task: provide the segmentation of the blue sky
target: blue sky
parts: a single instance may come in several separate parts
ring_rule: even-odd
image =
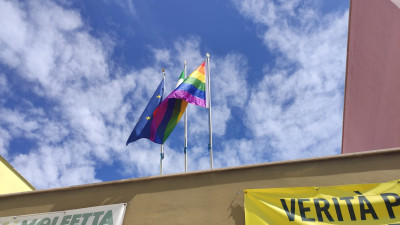
[[[93,0],[78,1],[62,0],[50,1],[46,0],[16,1],[0,0],[0,104],[0,152],[27,180],[40,189],[138,177],[159,175],[160,146],[144,138],[125,147],[126,141],[137,120],[161,79],[161,68],[165,67],[167,74],[165,96],[172,91],[186,59],[189,73],[203,62],[208,51],[211,55],[214,167],[219,168],[269,162],[340,154],[347,41],[348,11],[349,0],[299,1],[246,0],[215,1]],[[188,111],[188,171],[209,170],[207,110],[189,104]],[[180,173],[184,171],[183,141],[183,124],[181,120],[165,144],[164,174]]]

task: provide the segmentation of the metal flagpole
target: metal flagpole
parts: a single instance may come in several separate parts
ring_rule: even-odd
[[[162,175],[163,169],[163,161],[164,157],[163,144],[161,144],[161,148],[160,159],[160,175]]]
[[[164,151],[163,144],[161,144],[160,162],[160,175],[164,174],[163,173],[163,167]],[[162,68],[163,78],[164,82],[163,91],[165,91],[165,70],[166,69]]]
[[[211,106],[211,95],[210,68],[210,64],[209,62],[210,58],[210,54],[208,53],[206,54],[207,60],[207,75],[206,77],[208,82],[207,83],[207,90],[208,90],[206,94],[206,101],[209,111],[209,144],[208,148],[210,152],[210,168],[213,169],[213,158],[212,139],[212,133]]]
[[[187,172],[187,114],[188,108],[186,108],[184,115],[184,146],[185,162],[185,172]],[[184,74],[185,80],[187,75],[187,70],[186,59],[184,62]]]

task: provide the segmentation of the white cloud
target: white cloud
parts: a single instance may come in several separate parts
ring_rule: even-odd
[[[0,155],[1,155],[5,158],[6,158],[8,154],[8,150],[9,142],[11,138],[11,135],[6,131],[8,130],[2,129],[0,126],[0,137],[1,135],[0,142]]]
[[[19,5],[12,3],[8,1],[0,1],[0,25],[2,28],[0,35],[0,57],[2,61],[12,66],[16,66],[20,63],[17,55],[15,51],[21,51],[23,47],[26,37],[27,28],[24,22],[25,13],[21,9],[20,11]]]
[[[124,143],[134,124],[161,79],[161,67],[167,65],[167,83],[166,94],[173,89],[179,74],[183,68],[183,61],[187,60],[189,74],[206,58],[200,52],[200,38],[191,37],[177,41],[172,49],[153,49],[155,64],[138,70],[133,68],[128,74],[122,74],[117,70],[111,79],[108,63],[108,55],[113,43],[105,42],[91,36],[76,11],[63,9],[60,5],[49,1],[34,1],[23,3],[0,1],[6,10],[1,21],[8,21],[0,35],[1,51],[10,53],[0,55],[0,62],[16,70],[19,76],[29,81],[30,94],[36,95],[51,104],[41,106],[29,101],[15,108],[3,107],[0,121],[9,133],[1,138],[2,153],[7,154],[7,148],[13,139],[18,138],[30,140],[36,146],[27,146],[26,153],[13,153],[11,157],[13,165],[38,188],[53,187],[98,181],[95,170],[103,164],[112,164],[116,160],[122,164],[122,171],[127,175],[145,176],[158,173],[159,151],[153,150],[159,146],[145,141],[140,141],[125,148]],[[242,59],[239,55],[230,55],[212,58],[218,66],[213,66],[214,87],[221,87],[215,98],[214,118],[220,121],[214,128],[216,135],[224,135],[226,127],[226,123],[230,117],[230,105],[243,105],[246,94],[237,97],[239,88],[246,85],[240,69],[246,63],[241,63]],[[183,159],[181,150],[175,150],[166,144],[165,173],[183,172]],[[196,108],[188,115],[201,119],[201,123],[192,125],[192,134],[199,135],[207,141],[207,110]],[[207,168],[208,156],[202,150],[192,156],[200,159],[191,169]],[[61,14],[62,18],[54,19]],[[194,149],[198,148],[194,142]]]
[[[267,160],[281,160],[335,154],[340,152],[343,98],[345,67],[348,13],[346,12],[323,15],[314,9],[302,4],[298,1],[288,1],[275,3],[271,1],[249,1],[236,1],[235,3],[242,14],[265,28],[265,33],[261,36],[268,48],[282,55],[275,63],[276,67],[267,71],[262,80],[252,91],[247,112],[247,126],[255,135],[255,139],[247,144],[268,140],[267,144],[260,148],[271,153]],[[249,160],[243,160],[246,164]]]
[[[27,135],[32,135],[35,130],[39,128],[39,125],[37,121],[26,118],[26,116],[18,111],[6,109],[7,108],[4,108],[0,110],[0,114],[2,118],[2,123],[7,125],[8,126],[8,130],[11,135],[20,135],[24,132]]]
[[[147,67],[130,69],[126,74],[109,58],[115,44],[108,38],[94,38],[76,10],[66,9],[54,2],[46,1],[19,2],[0,0],[0,63],[16,71],[15,75],[26,82],[19,84],[25,92],[41,99],[41,104],[30,100],[10,89],[0,95],[14,96],[12,101],[20,101],[14,107],[0,100],[0,154],[9,156],[13,165],[38,188],[45,188],[93,182],[99,181],[95,171],[103,165],[119,164],[122,173],[126,176],[144,176],[159,174],[160,147],[147,140],[140,140],[125,147],[125,140],[161,79],[161,68],[166,67],[167,78],[165,96],[173,89],[186,59],[189,73],[199,66],[205,58],[199,37],[190,37],[176,41],[170,49],[151,49],[155,59]],[[282,2],[278,4],[261,1],[242,1],[240,12],[266,29],[261,37],[267,47],[281,53],[274,69],[268,71],[255,87],[249,87],[246,81],[248,68],[246,58],[239,54],[211,55],[213,122],[214,137],[222,141],[218,144],[224,149],[214,149],[215,167],[231,166],[266,161],[334,153],[340,143],[342,95],[340,90],[343,84],[347,14],[323,16],[319,23],[314,15],[318,12],[305,8],[299,11],[297,1]],[[207,109],[189,105],[189,171],[209,169]],[[183,149],[177,148],[175,142],[167,141],[165,148],[164,173],[183,172]],[[253,135],[235,141],[225,136],[235,108],[246,114],[243,122]],[[26,146],[26,153],[8,152],[10,143],[19,138],[30,140],[35,146]],[[300,13],[302,20],[299,26],[294,26],[282,16],[289,15],[298,19]],[[0,76],[0,88],[12,82]],[[181,132],[182,122],[177,127],[177,132]],[[119,1],[133,6],[131,1]]]
[[[28,180],[32,181],[33,185],[38,188],[52,187],[76,185],[78,184],[87,183],[99,182],[99,180],[95,179],[95,171],[93,165],[93,161],[90,160],[87,153],[88,151],[88,146],[82,142],[80,145],[76,144],[71,146],[57,147],[51,147],[47,146],[39,147],[38,151],[32,152],[28,154],[21,154],[14,158],[13,164],[18,165],[17,169],[22,172],[25,177],[29,178]]]
[[[7,128],[10,138],[2,138],[2,146],[7,146],[15,138],[25,138],[33,141],[38,146],[26,146],[27,154],[13,154],[13,165],[39,188],[99,181],[95,177],[95,159],[102,160],[105,164],[112,153],[108,151],[117,137],[111,135],[106,123],[114,123],[113,119],[121,116],[123,119],[127,111],[127,106],[122,106],[123,99],[133,83],[127,83],[124,77],[110,80],[107,59],[107,47],[100,41],[90,35],[82,23],[79,13],[75,11],[65,9],[53,2],[47,1],[12,2],[8,1],[0,1],[1,8],[0,21],[7,21],[0,33],[0,51],[5,54],[0,54],[0,62],[16,70],[19,76],[30,81],[30,94],[39,96],[50,103],[44,110],[34,102],[20,103],[24,108],[4,106],[1,112],[2,116],[1,120],[2,126]],[[120,120],[114,125],[120,130]],[[79,157],[85,158],[84,162],[80,163]],[[69,157],[75,158],[71,161],[65,159]],[[16,99],[19,93],[13,93]]]
[[[164,64],[171,65],[170,58],[170,51],[166,49],[153,49],[153,54],[155,55],[156,61]]]

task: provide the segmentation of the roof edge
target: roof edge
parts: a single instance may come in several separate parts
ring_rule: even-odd
[[[63,187],[31,191],[27,192],[12,193],[8,194],[1,195],[0,198],[4,198],[16,196],[37,194],[44,193],[56,192],[70,190],[75,190],[87,188],[92,187],[98,187],[116,184],[121,184],[137,182],[144,182],[154,180],[162,179],[166,179],[175,177],[194,176],[206,174],[227,172],[231,171],[251,169],[263,167],[269,167],[283,165],[288,165],[292,164],[313,162],[352,158],[366,157],[370,156],[379,155],[391,154],[396,152],[400,153],[400,147],[398,148],[394,148],[375,150],[368,151],[335,155],[302,159],[280,161],[276,162],[272,162],[241,166],[216,169],[174,174],[151,176],[147,177],[133,178],[124,179],[120,180],[86,184]]]

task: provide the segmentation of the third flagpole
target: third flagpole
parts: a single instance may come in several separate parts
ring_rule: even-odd
[[[163,144],[161,144],[160,162],[160,175],[164,174],[163,173],[163,167],[164,151]],[[164,82],[163,91],[165,91],[165,70],[166,69],[162,68],[163,78]]]
[[[184,115],[184,147],[185,163],[185,172],[187,172],[187,113],[188,109],[186,108]],[[184,76],[186,80],[187,74],[187,70],[186,59],[184,62]]]
[[[212,138],[212,128],[211,109],[211,91],[210,72],[210,54],[208,53],[206,54],[207,60],[207,74],[206,78],[208,82],[207,83],[206,103],[208,107],[209,111],[209,144],[208,148],[210,153],[210,168],[213,169],[213,157]]]

